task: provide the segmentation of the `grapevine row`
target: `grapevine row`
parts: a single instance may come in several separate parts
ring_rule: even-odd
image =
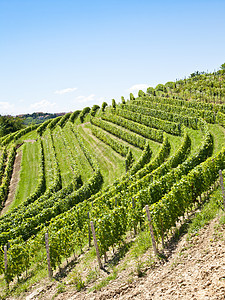
[[[85,212],[91,209],[87,202],[83,202],[85,203],[80,204],[80,209],[79,206],[74,208],[68,213],[63,216],[56,217],[51,223],[48,229],[49,231],[49,235],[53,237],[56,242],[52,240],[53,248],[51,256],[54,262],[58,261],[59,263],[61,260],[63,255],[68,256],[74,248],[74,244],[75,236],[76,234],[76,240],[81,246],[87,235],[87,224],[88,220]],[[100,244],[101,253],[104,253],[110,245],[112,245],[116,243],[120,240],[127,229],[124,222],[126,216],[124,208],[116,208],[112,211],[111,211],[103,206],[101,202],[98,201],[93,203],[95,212],[91,212],[92,218],[96,215],[98,216],[98,220],[102,210],[107,217],[100,219],[100,226],[98,221],[96,223],[96,230]],[[106,225],[113,221],[114,224],[113,229],[111,228],[103,238],[100,237],[100,234],[105,232],[103,226],[108,226]],[[65,254],[65,251],[62,251],[62,245],[64,242],[67,244],[67,248],[69,253]],[[80,231],[75,228],[73,224],[76,224],[79,223],[82,230]],[[66,235],[67,237],[67,242],[62,237]],[[80,237],[79,232],[82,232]],[[69,235],[69,229],[70,231],[71,235]],[[75,217],[76,221],[72,218]],[[55,266],[55,263],[52,264]]]
[[[128,152],[128,146],[124,145],[124,143],[123,143],[109,134],[105,131],[98,127],[92,124],[91,130],[94,135],[99,139],[111,147],[111,148],[122,156],[126,156]]]
[[[217,155],[212,158],[208,158],[207,160],[196,167],[187,175],[183,176],[179,182],[180,183],[175,184],[169,193],[162,198],[158,203],[153,204],[150,208],[151,213],[153,221],[154,227],[157,233],[157,235],[161,236],[173,226],[175,226],[177,221],[179,217],[183,216],[188,207],[196,201],[196,198],[209,189],[209,188],[216,180],[218,178],[219,170],[225,168],[225,148],[223,148]]]
[[[0,162],[0,186],[2,182],[2,177],[3,177],[6,164],[7,155],[7,151],[5,146],[4,148],[1,155]]]
[[[71,115],[71,113],[69,113],[65,114],[64,116],[62,116],[60,120],[57,124],[58,125],[62,128],[63,128],[70,117]]]
[[[125,118],[121,117],[117,115],[111,114],[107,113],[109,114],[106,114],[102,115],[102,119],[116,124],[123,127],[140,135],[141,135],[146,138],[152,140],[162,143],[163,139],[163,131],[158,129],[152,128],[141,124],[130,120],[129,121]]]
[[[16,142],[18,139],[27,133],[32,131],[36,129],[40,125],[32,125],[30,126],[29,126],[25,128],[20,130],[13,133],[8,134],[7,136],[2,138],[1,143],[2,146],[6,145],[10,143],[12,141]]]
[[[158,103],[160,103],[172,105],[181,106],[189,108],[193,108],[198,110],[202,110],[213,111],[218,112],[225,113],[225,108],[224,104],[220,104],[206,103],[198,101],[192,100],[185,100],[169,98],[162,97],[158,97],[146,96],[146,99],[149,101],[154,101]]]
[[[48,222],[50,219],[63,212],[66,211],[79,202],[84,200],[97,192],[101,186],[102,181],[102,177],[99,168],[95,159],[91,157],[84,145],[80,136],[80,143],[85,151],[88,158],[95,170],[92,177],[79,189],[71,193],[71,187],[70,185],[69,196],[67,187],[64,189],[64,193],[57,193],[52,196],[48,199],[44,198],[44,202],[42,198],[41,204],[38,200],[28,206],[25,211],[22,209],[23,213],[17,212],[14,216],[13,221],[11,218],[8,222],[13,222],[14,226],[13,230],[9,228],[9,223],[3,222],[0,223],[1,229],[0,239],[0,243],[9,239],[22,235],[24,239],[28,238],[33,234],[39,231],[41,224]]]
[[[104,193],[97,194],[96,196],[91,198],[90,201],[106,201],[121,192],[127,189],[131,183],[131,182],[136,180],[138,178],[137,174],[143,170],[141,168],[138,172],[132,175],[128,172],[125,176],[114,182],[112,186]],[[150,173],[157,168],[162,164],[169,154],[170,149],[170,145],[167,138],[165,138],[161,148],[158,152],[156,156],[146,165],[144,167],[146,174]],[[98,198],[95,197],[98,196]]]
[[[145,147],[141,155],[137,161],[136,161],[132,167],[129,172],[130,175],[134,175],[135,174],[145,166],[150,160],[152,155],[152,151],[151,150],[148,142],[147,142]]]
[[[135,211],[132,204],[131,195],[129,195],[127,201],[122,201],[122,206],[117,208],[115,205],[120,205],[118,200],[116,204],[111,198],[111,202],[114,203],[114,209],[110,209],[102,203],[101,206],[97,205],[98,208],[101,207],[101,209],[95,209],[94,205],[94,212],[92,212],[92,217],[95,218],[95,222],[97,234],[100,250],[101,255],[105,253],[110,247],[115,245],[122,239],[124,234],[127,230],[132,228],[139,221],[141,221],[143,214],[143,206],[148,202],[148,197],[146,200],[146,192],[144,196],[140,202],[140,196],[136,194],[136,198]],[[206,147],[200,147],[198,154],[200,159],[204,159],[210,152],[210,148],[212,148],[212,141],[209,135],[206,135],[206,139],[208,142],[202,144]],[[196,155],[193,155],[186,164],[186,173],[190,168],[194,166],[194,163],[198,163],[198,159],[196,159]],[[161,183],[157,182],[153,184],[155,184],[155,189]],[[159,222],[161,230],[162,228],[162,223]],[[170,177],[174,176],[170,173]],[[104,215],[100,214],[104,211]],[[119,211],[123,212],[120,215]],[[169,176],[167,178],[169,181]],[[165,185],[167,183],[164,181]],[[155,199],[153,198],[153,199],[155,203]],[[124,210],[125,206],[127,208]],[[164,222],[163,227],[164,229]]]
[[[91,209],[90,204],[91,202],[84,201],[84,203],[82,203],[63,215],[59,216],[52,220],[49,227],[48,227],[50,239],[50,243],[51,261],[54,268],[60,263],[63,256],[68,257],[72,252],[75,246],[76,245],[81,247],[87,235],[87,227],[88,221],[86,213]],[[99,241],[103,243],[99,245],[102,253],[106,252],[109,246],[118,242],[126,231],[127,230],[126,221],[126,216],[124,208],[117,208],[110,212],[107,210],[106,218],[101,219],[101,223],[96,223],[96,231],[99,236]],[[112,228],[108,234],[108,238],[101,239],[100,236],[101,232],[104,233],[102,226],[107,226],[107,223],[114,221],[113,231]],[[96,213],[92,213],[93,216],[98,214],[98,206],[100,209],[100,202],[94,202],[94,209]],[[43,245],[43,229],[41,233],[36,237],[36,241],[42,236],[41,240]],[[23,265],[24,269],[26,267]]]
[[[70,143],[69,142],[66,137],[66,135],[61,129],[60,131],[61,137],[65,146],[67,152],[70,158],[71,164],[72,169],[73,169],[74,177],[73,181],[76,182],[81,185],[82,183],[82,181],[81,176],[77,167],[77,164],[72,152]]]
[[[172,169],[171,170],[166,162],[162,165],[151,174],[152,182],[149,186],[143,184],[146,182],[139,185],[139,188],[137,189],[135,184],[131,185],[127,191],[122,198],[123,206],[133,196],[137,201],[141,202],[140,207],[144,207],[147,203],[149,205],[153,203],[157,202],[161,199],[164,194],[168,193],[174,184],[180,180],[183,175],[187,175],[191,170],[199,164],[207,159],[207,157],[211,155],[213,147],[213,142],[211,134],[207,131],[204,139],[201,146],[197,150],[194,154],[178,166],[171,161],[172,165]],[[181,154],[185,152],[180,151],[180,155]],[[178,162],[177,158],[175,162]],[[149,180],[146,181],[149,182]]]
[[[167,112],[160,110],[147,108],[142,106],[142,107],[135,105],[129,104],[125,104],[127,105],[122,105],[122,107],[126,107],[124,108],[133,112],[139,111],[142,114],[156,118],[165,120],[176,123],[185,125],[185,126],[195,129],[199,128],[198,127],[198,119],[191,117],[180,115],[175,113]]]
[[[122,105],[122,109],[121,110],[118,106],[116,110],[117,115],[118,115],[129,120],[131,120],[138,123],[161,130],[174,135],[179,135],[181,134],[180,125],[176,123],[148,116],[141,113],[136,112],[128,110],[126,106]]]
[[[74,123],[74,122],[79,115],[81,111],[79,110],[77,110],[73,112],[70,116],[69,121],[73,123]]]
[[[54,193],[61,189],[61,180],[60,171],[58,166],[58,162],[56,158],[53,142],[52,137],[49,132],[49,134],[46,138],[48,139],[48,144],[51,148],[47,152],[51,152],[54,159],[53,164],[53,179],[51,185],[48,187],[43,196],[41,194],[45,188],[45,175],[43,171],[44,167],[44,160],[43,143],[44,142],[40,141],[41,145],[40,150],[40,156],[41,154],[40,160],[39,171],[40,169],[38,184],[36,190],[32,195],[27,198],[24,202],[2,217],[0,219],[0,224],[1,232],[7,229],[8,224],[4,221],[8,220],[8,222],[16,222],[17,218],[21,223],[21,212],[25,213],[29,213],[29,204],[36,205],[33,202],[39,205],[47,199]],[[38,195],[42,197],[38,198]]]
[[[55,127],[60,121],[62,117],[60,116],[57,117],[53,119],[47,124],[46,129],[50,129],[52,131]]]
[[[8,195],[10,182],[13,170],[14,163],[16,155],[16,147],[17,146],[13,145],[10,150],[10,154],[9,152],[7,163],[2,180],[2,182],[0,188],[0,208],[2,208],[6,199]]]
[[[146,143],[146,139],[141,136],[126,130],[124,128],[116,126],[111,123],[95,117],[91,117],[91,123],[105,130],[131,144],[141,149],[144,149]]]
[[[187,117],[202,118],[207,122],[210,123],[215,123],[215,113],[212,111],[202,110],[180,106],[173,105],[169,104],[164,104],[156,102],[144,100],[140,100],[136,98],[137,99],[131,102],[134,104],[140,106],[142,106],[153,109],[158,109],[162,111],[184,115],[189,116]]]

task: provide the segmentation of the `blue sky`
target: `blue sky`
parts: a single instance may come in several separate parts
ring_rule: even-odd
[[[10,114],[31,113],[36,111],[51,112],[62,112],[72,111],[96,104],[100,105],[104,100],[110,105],[112,97],[118,102],[122,96],[128,97],[130,92],[137,93],[138,89],[146,90],[149,85],[154,87],[159,83],[164,83],[188,76],[195,71],[212,71],[219,69],[221,64],[225,62],[225,0],[158,1],[134,0],[115,1],[87,0],[0,0],[0,114]]]

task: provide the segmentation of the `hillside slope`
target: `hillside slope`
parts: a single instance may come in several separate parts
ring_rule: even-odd
[[[61,285],[56,281],[51,283],[42,281],[32,287],[32,291],[25,293],[18,298],[10,297],[6,299],[25,299],[29,300],[40,299],[44,299],[48,300],[53,299],[60,300],[64,299],[95,300],[120,299],[138,299],[155,300],[160,299],[164,300],[187,299],[192,299],[203,300],[207,299],[220,300],[224,299],[225,289],[225,266],[224,262],[225,250],[225,224],[220,222],[218,216],[206,226],[199,231],[197,235],[193,235],[190,239],[189,233],[182,236],[177,243],[169,243],[165,251],[168,260],[157,260],[150,266],[146,264],[143,270],[142,277],[139,277],[137,271],[137,262],[133,259],[133,264],[120,272],[115,280],[110,281],[108,285],[102,288],[98,291],[89,292],[93,288],[93,284],[89,284],[84,290],[77,292],[75,288],[69,284],[67,276],[61,280]],[[148,250],[142,258],[142,265],[148,261],[150,253]],[[122,265],[126,257],[119,263]],[[102,276],[105,276],[103,271]]]
[[[190,78],[147,89],[147,93],[140,90],[136,98],[131,94],[128,100],[121,97],[122,103],[116,103],[114,98],[109,106],[104,102],[101,108],[97,105],[46,121],[39,126],[33,125],[0,138],[0,208],[7,206],[8,196],[15,178],[14,168],[18,165],[19,175],[13,188],[15,192],[12,203],[0,218],[0,295],[4,298],[9,296],[22,297],[40,283],[40,290],[37,294],[45,293],[44,282],[48,276],[51,280],[46,289],[52,289],[51,296],[58,297],[67,290],[82,297],[85,290],[99,291],[112,282],[116,285],[132,283],[158,264],[152,253],[152,242],[149,233],[149,221],[152,228],[162,263],[166,258],[170,259],[170,242],[173,235],[180,236],[180,229],[189,219],[190,215],[207,201],[209,194],[216,191],[220,170],[225,170],[225,105],[224,92],[225,78],[223,70],[210,74],[192,73]],[[222,205],[221,193],[208,202],[215,208],[209,209],[207,214],[220,210]],[[159,268],[157,272],[165,275],[164,283],[172,274],[170,268],[164,269]],[[18,164],[15,157],[22,150],[22,161]],[[46,249],[48,243],[50,264],[46,263]],[[96,233],[98,251],[93,246],[93,238]],[[167,253],[162,253],[165,242],[169,247]],[[100,253],[97,265],[96,252]],[[145,214],[149,207],[150,217]],[[154,283],[149,281],[152,288],[154,292]],[[155,289],[156,296],[159,291]]]
[[[97,299],[101,300],[112,299],[160,299],[164,300],[171,299],[193,299],[204,300],[208,299],[212,300],[220,300],[224,299],[225,291],[225,266],[224,262],[225,252],[225,225],[217,229],[218,221],[216,218],[206,227],[199,232],[199,235],[187,242],[185,235],[178,244],[177,248],[172,251],[172,255],[165,264],[159,265],[154,268],[146,271],[146,276],[140,280],[136,280],[131,284],[127,283],[126,274],[121,278],[110,284],[100,292],[93,296],[93,294],[72,297],[69,299]],[[62,297],[57,299],[66,299]]]

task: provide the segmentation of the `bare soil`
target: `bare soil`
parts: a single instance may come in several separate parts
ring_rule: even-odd
[[[163,299],[211,299],[225,299],[225,265],[224,261],[225,251],[225,244],[224,240],[225,236],[224,227],[220,232],[215,233],[216,220],[207,227],[201,230],[199,235],[192,239],[190,243],[185,240],[185,238],[181,240],[177,248],[172,255],[168,262],[153,270],[150,270],[145,278],[138,280],[130,285],[124,283],[115,288],[111,285],[99,292],[91,299]],[[81,298],[75,297],[73,299],[85,299],[85,297]]]
[[[13,201],[15,196],[16,190],[20,177],[20,172],[22,156],[22,150],[18,150],[14,163],[13,171],[10,183],[9,192],[7,199],[5,203],[4,207],[0,213],[0,215],[3,215],[8,209],[8,208]]]
[[[158,261],[154,264],[146,269],[141,278],[136,275],[134,273],[134,262],[118,274],[117,278],[104,287],[99,291],[88,292],[94,283],[90,284],[83,290],[78,293],[74,286],[69,285],[65,278],[65,290],[60,293],[58,287],[59,282],[52,282],[46,281],[33,286],[33,290],[17,298],[30,300],[39,299],[49,300],[53,298],[57,300],[67,299],[92,300],[124,299],[173,300],[177,299],[210,300],[221,300],[225,298],[225,225],[219,225],[218,219],[215,219],[207,226],[200,230],[199,234],[188,241],[187,236],[183,236],[178,243],[175,248],[164,250],[172,253],[167,261]],[[103,270],[99,276],[104,277]],[[130,281],[130,274],[134,274]]]
[[[27,142],[31,142],[32,144],[38,140],[29,139],[27,140],[22,141],[25,143]]]
[[[5,203],[4,207],[0,213],[0,216],[7,212],[8,209],[12,202],[13,202],[15,195],[18,183],[20,179],[20,174],[22,155],[22,149],[19,149],[22,144],[27,142],[31,142],[32,144],[37,141],[35,140],[27,139],[29,140],[24,140],[23,143],[19,144],[19,147],[17,151],[16,157],[14,163],[13,171],[10,183],[9,192],[7,199]]]
[[[225,264],[224,260],[225,254],[225,227],[220,227],[220,230],[214,229],[219,222],[215,219],[210,225],[202,229],[198,236],[194,237],[190,242],[187,242],[186,237],[182,238],[168,262],[152,269],[148,270],[146,276],[141,279],[136,278],[133,283],[129,284],[125,276],[118,278],[100,291],[96,293],[87,294],[83,293],[75,295],[68,299],[97,299],[101,300],[112,299],[158,299],[162,300],[171,299],[190,299],[201,300],[211,299],[209,300],[225,299]]]

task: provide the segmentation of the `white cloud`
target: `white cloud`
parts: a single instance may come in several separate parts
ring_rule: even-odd
[[[0,102],[0,112],[11,114],[13,109],[14,109],[14,104],[10,104],[9,102]]]
[[[53,93],[57,94],[61,94],[60,95],[68,93],[73,92],[78,89],[76,88],[65,88],[67,89],[58,90]]]
[[[143,91],[147,89],[149,86],[150,85],[144,84],[137,84],[135,85],[134,85],[128,89],[128,92],[132,93],[136,93],[140,90],[144,90]]]
[[[80,96],[76,97],[76,102],[81,103],[85,103],[94,101],[95,95],[96,94],[92,94],[88,96]]]
[[[52,103],[45,99],[44,99],[39,102],[34,103],[30,105],[30,109],[32,110],[39,111],[48,111],[50,110],[56,106],[56,103]]]

